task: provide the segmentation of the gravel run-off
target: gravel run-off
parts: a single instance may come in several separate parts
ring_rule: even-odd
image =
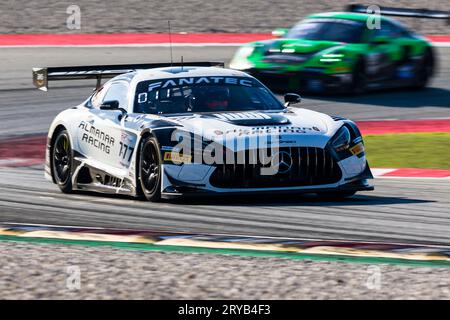
[[[236,256],[215,254],[192,254],[131,250],[106,247],[89,247],[74,245],[46,244],[37,244],[13,242],[0,242],[0,299],[450,299],[450,269],[429,267],[400,266],[383,264],[373,265],[359,263],[327,262],[273,258]],[[78,269],[80,273],[79,282],[77,276]]]

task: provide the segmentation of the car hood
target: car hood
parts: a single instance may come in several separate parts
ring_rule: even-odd
[[[202,137],[206,140],[222,144],[227,143],[227,147],[231,141],[254,137],[259,139],[266,138],[266,141],[275,135],[279,137],[281,146],[306,146],[323,148],[341,125],[343,121],[336,121],[327,115],[309,110],[296,108],[289,108],[280,112],[266,111],[234,112],[202,113],[195,113],[188,115],[168,115],[163,118],[173,124],[179,130],[190,132]]]
[[[340,42],[328,41],[316,40],[294,39],[277,39],[259,43],[265,46],[265,56],[269,56],[280,53],[312,54],[334,47],[345,45],[345,43]]]

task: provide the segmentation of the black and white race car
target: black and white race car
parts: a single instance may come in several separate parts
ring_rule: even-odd
[[[297,94],[286,94],[284,105],[259,81],[243,72],[223,68],[223,63],[199,62],[186,64],[153,64],[42,68],[33,68],[33,82],[39,88],[46,91],[50,80],[97,79],[97,88],[87,100],[58,114],[52,123],[48,135],[45,170],[46,177],[58,185],[63,192],[81,190],[130,195],[153,201],[183,195],[204,195],[264,193],[316,193],[325,197],[341,198],[350,196],[359,191],[374,190],[367,180],[373,178],[367,162],[363,140],[355,123],[349,120],[291,106],[301,101]],[[112,79],[101,85],[102,77]]]

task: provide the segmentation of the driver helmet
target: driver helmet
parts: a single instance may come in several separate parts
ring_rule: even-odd
[[[212,88],[207,88],[207,89],[204,96],[205,98],[205,107],[210,110],[213,111],[221,110],[225,110],[228,108],[230,97],[230,92],[229,88],[225,87],[210,87]]]

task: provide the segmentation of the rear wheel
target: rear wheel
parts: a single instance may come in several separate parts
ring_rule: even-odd
[[[71,146],[69,136],[67,130],[61,130],[57,135],[54,141],[52,148],[52,169],[53,177],[56,183],[62,192],[67,193],[72,193],[72,159],[73,159]]]
[[[141,143],[139,164],[139,183],[142,194],[147,200],[155,202],[160,200],[161,196],[161,161],[159,147],[157,140],[153,137],[148,137]]]

